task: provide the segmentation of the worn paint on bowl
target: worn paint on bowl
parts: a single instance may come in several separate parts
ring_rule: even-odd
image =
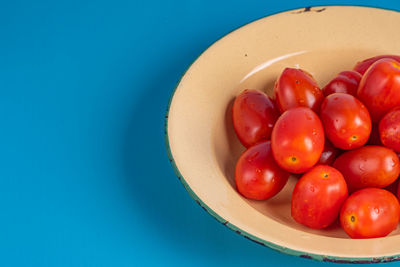
[[[266,201],[251,201],[240,196],[234,188],[234,165],[243,149],[234,133],[231,118],[231,106],[236,95],[246,88],[262,90],[271,95],[275,80],[284,67],[298,67],[309,71],[322,87],[340,71],[351,69],[358,60],[381,54],[400,54],[400,37],[397,33],[400,25],[400,14],[394,11],[363,7],[345,6],[329,6],[293,10],[260,19],[238,29],[219,40],[199,56],[186,72],[179,83],[170,101],[166,118],[166,144],[171,163],[182,183],[196,202],[219,221],[241,235],[258,243],[292,255],[326,261],[360,263],[393,261],[400,259],[400,230],[398,229],[385,238],[358,240],[348,238],[338,224],[324,230],[313,230],[296,223],[290,216],[290,197],[297,178],[291,177],[286,187],[275,197]]]

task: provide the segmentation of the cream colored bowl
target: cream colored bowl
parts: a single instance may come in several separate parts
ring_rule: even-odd
[[[341,70],[350,70],[358,60],[381,54],[400,54],[400,13],[392,11],[372,8],[347,6],[327,6],[288,11],[263,18],[240,28],[222,38],[205,51],[184,74],[171,99],[166,121],[166,136],[167,148],[171,162],[179,178],[192,197],[206,210],[219,221],[236,232],[253,241],[285,253],[318,260],[342,262],[380,262],[400,259],[400,233],[398,229],[385,238],[358,240],[348,238],[339,226],[333,226],[324,230],[313,230],[296,223],[290,216],[290,205],[291,193],[297,178],[292,177],[282,192],[270,200],[264,201],[252,201],[244,198],[236,192],[234,181],[234,171],[235,163],[243,149],[234,133],[231,120],[231,105],[236,95],[248,87],[264,91],[271,95],[275,79],[285,67],[298,67],[311,72],[322,87]]]

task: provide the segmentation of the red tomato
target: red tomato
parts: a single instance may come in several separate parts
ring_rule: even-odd
[[[399,222],[400,208],[399,203],[395,196],[386,190],[377,188],[365,188],[354,193],[344,202],[340,214],[340,221],[343,228],[348,235],[352,238],[374,238],[386,236],[396,228]]]
[[[386,147],[376,146],[365,146],[357,149],[345,152],[336,159],[333,165],[336,168],[342,173],[347,183],[350,192],[367,187],[377,187],[382,188],[387,186],[394,182],[398,178],[400,171],[399,159],[396,153]]]
[[[392,59],[381,59],[373,64],[367,71],[362,78],[357,93],[358,98],[365,104],[369,111],[373,122],[379,123],[379,121],[388,111],[396,106],[400,105],[400,63]]]
[[[235,175],[235,181],[238,191],[244,196],[251,199],[260,200],[264,200],[272,197],[282,190],[290,175],[291,174],[283,170],[277,165],[272,155],[271,146],[270,141],[264,141],[247,149],[241,156],[236,164]]]
[[[357,99],[352,95],[341,93],[334,93],[325,98],[321,106],[320,116],[327,137],[332,143],[335,146],[342,149],[352,149],[360,147],[368,141],[371,131],[371,120],[367,108]]]
[[[341,207],[348,195],[347,185],[341,173],[332,167],[325,165],[317,165],[303,175],[297,183],[292,194],[291,207],[291,216],[299,223],[315,229],[325,228],[334,222],[338,216]]]
[[[383,145],[380,139],[379,129],[379,125],[374,123],[373,122],[372,127],[370,137],[367,143],[369,145],[374,145],[383,146]]]
[[[363,75],[372,64],[381,59],[385,58],[389,58],[397,61],[400,62],[400,56],[394,55],[380,55],[382,56],[377,56],[363,60],[363,61],[357,63],[353,69],[357,72]]]
[[[262,92],[255,90],[246,89],[235,99],[233,106],[233,126],[238,137],[242,144],[246,147],[256,144],[257,142],[270,139],[273,126],[279,116],[279,113],[272,99]]]
[[[286,68],[276,82],[274,88],[274,94],[277,105],[281,113],[289,109],[297,107],[309,107],[314,111],[318,113],[319,111],[320,105],[323,99],[323,95],[322,91],[318,86],[312,75],[300,69]]]
[[[322,124],[319,118],[311,109],[303,107],[299,107],[285,111],[277,121],[272,131],[271,142],[273,154],[276,161],[282,168],[290,172],[297,173],[305,172],[317,163],[324,148],[324,132]]]
[[[359,83],[362,77],[363,76],[359,73],[354,71],[345,71],[341,72],[323,88],[324,95],[326,96],[335,93],[345,93],[350,94],[354,96],[356,96]]]
[[[325,139],[325,144],[324,149],[318,162],[318,164],[331,165],[339,154],[340,152],[340,150],[332,145],[329,141],[330,140]]]
[[[379,124],[379,130],[380,138],[383,144],[387,147],[391,148],[395,151],[399,153],[400,151],[400,107],[396,107],[385,115],[381,120]]]

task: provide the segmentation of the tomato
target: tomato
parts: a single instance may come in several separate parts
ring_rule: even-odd
[[[292,194],[291,207],[291,216],[299,223],[315,229],[325,228],[334,222],[338,216],[341,207],[348,195],[347,185],[341,173],[334,168],[327,165],[317,165],[303,175],[297,183]]]
[[[369,139],[367,143],[369,145],[374,145],[383,146],[383,145],[380,139],[379,128],[379,124],[373,123],[372,126],[371,133]]]
[[[379,131],[381,142],[387,147],[391,148],[395,151],[399,153],[400,151],[400,107],[396,107],[385,115],[382,119],[379,124]]]
[[[354,71],[345,71],[341,72],[324,87],[323,90],[325,96],[335,93],[345,93],[350,94],[354,96],[356,96],[359,83],[362,77],[363,76],[359,73]]]
[[[358,98],[362,101],[368,109],[370,113],[373,122],[378,123],[381,118],[391,109],[396,106],[400,105],[400,63],[392,59],[381,59],[374,63],[367,71],[362,78],[357,93]]]
[[[357,63],[353,69],[355,71],[363,75],[372,64],[381,59],[385,58],[389,58],[397,61],[400,62],[400,56],[394,55],[379,55],[381,56],[377,56],[369,58]]]
[[[346,199],[342,207],[340,214],[340,220],[342,227],[351,238],[371,238],[384,237],[394,230],[398,226],[400,211],[400,206],[398,201],[394,195],[386,190],[377,188],[365,188],[354,193]]]
[[[273,154],[274,157],[279,166],[290,172],[299,173],[305,172],[317,163],[324,148],[324,132],[322,124],[315,112],[308,108],[303,107],[299,107],[288,110],[281,115],[277,121],[272,131],[271,142]]]
[[[319,111],[320,105],[323,99],[323,95],[322,91],[318,86],[316,82],[312,76],[308,73],[303,70],[299,69],[289,68],[285,68],[284,70],[276,82],[274,88],[274,94],[276,102],[281,113],[289,109],[297,107],[309,107],[314,111],[318,113]]]
[[[282,190],[290,175],[290,173],[281,169],[276,163],[272,155],[271,146],[270,141],[263,141],[247,149],[240,157],[236,165],[235,174],[235,181],[238,191],[244,196],[251,199],[260,200],[264,200],[272,197]]]
[[[350,191],[354,191],[360,189],[368,187],[377,187],[382,188],[387,186],[394,182],[398,178],[400,171],[399,159],[396,153],[395,153],[390,149],[380,146],[365,146],[357,149],[345,152],[336,159],[333,165],[336,168],[342,173],[346,181]]]
[[[329,141],[330,140],[325,139],[325,143],[323,152],[322,153],[318,162],[318,164],[331,165],[339,154],[340,152],[340,150],[332,145]]]
[[[368,141],[371,131],[372,126],[370,116],[366,107],[357,99],[352,95],[341,93],[334,93],[325,98],[321,106],[320,116],[327,137],[332,143],[335,146],[342,149],[352,149],[360,147]]]
[[[232,111],[234,128],[237,135],[242,144],[246,147],[256,144],[257,142],[270,139],[273,126],[279,115],[279,113],[272,99],[264,93],[256,90],[252,90],[246,89],[238,96],[237,96],[234,102]]]

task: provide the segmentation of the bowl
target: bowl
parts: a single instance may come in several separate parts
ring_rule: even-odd
[[[194,200],[221,223],[250,240],[285,253],[307,258],[326,261],[363,263],[392,261],[400,259],[400,230],[396,229],[388,237],[372,239],[350,239],[337,223],[325,230],[313,230],[297,223],[291,218],[290,211],[291,192],[298,178],[292,176],[283,190],[277,196],[265,201],[254,201],[244,198],[236,191],[234,181],[234,170],[236,161],[244,149],[235,135],[232,124],[231,111],[233,100],[243,89],[250,88],[263,91],[271,96],[275,80],[286,66],[305,69],[313,75],[321,87],[342,70],[351,70],[357,61],[380,54],[400,54],[400,37],[397,33],[400,25],[400,14],[395,11],[367,7],[349,6],[321,6],[288,11],[263,18],[246,25],[230,33],[216,42],[200,55],[184,74],[171,97],[166,118],[166,137],[167,149],[171,163],[178,177]]]

